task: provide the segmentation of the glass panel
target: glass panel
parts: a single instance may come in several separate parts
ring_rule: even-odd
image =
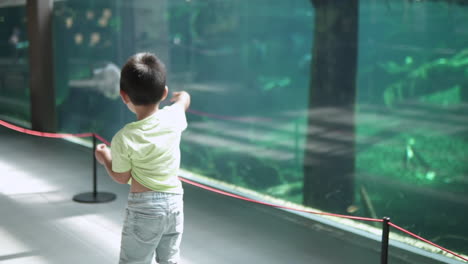
[[[22,121],[29,121],[30,117],[29,80],[28,49],[28,41],[26,21],[26,9],[23,2],[22,4],[14,1],[8,1],[4,3],[0,3],[0,94],[0,115],[9,118],[13,118]]]
[[[463,227],[468,197],[468,68],[468,6],[460,1],[368,1],[361,1],[360,12],[360,41],[358,87],[357,136],[358,151],[356,159],[356,193],[362,207],[361,214],[372,215],[372,207],[379,218],[387,214],[398,224],[407,229],[445,247],[467,253],[468,230]]]

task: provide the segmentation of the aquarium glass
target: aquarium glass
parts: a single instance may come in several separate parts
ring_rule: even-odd
[[[187,116],[189,123],[181,144],[183,169],[213,180],[254,191],[263,195],[313,207],[324,211],[379,218],[389,216],[398,225],[451,249],[468,253],[468,229],[464,228],[464,214],[468,199],[468,6],[461,1],[423,1],[395,0],[327,1],[325,7],[317,8],[310,0],[159,0],[155,1],[71,0],[54,3],[54,34],[58,122],[61,132],[96,132],[109,140],[121,127],[136,118],[119,99],[119,69],[133,53],[145,51],[154,52],[168,67],[169,91],[187,90],[193,97]],[[343,2],[348,5],[343,13]]]
[[[7,1],[4,3],[0,3],[0,115],[20,121],[29,121],[30,117],[29,80],[28,49],[28,39],[26,21],[26,10],[25,5],[14,1]]]
[[[360,0],[358,91],[356,118],[357,123],[356,188],[356,199],[363,210],[359,214],[375,215],[379,217],[391,216],[394,222],[411,231],[445,247],[468,253],[468,229],[463,227],[468,201],[468,26],[468,6],[466,1],[380,1]]]

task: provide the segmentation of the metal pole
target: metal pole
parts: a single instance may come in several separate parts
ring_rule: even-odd
[[[100,203],[112,201],[116,199],[116,195],[112,193],[104,192],[98,192],[97,189],[97,162],[95,157],[95,153],[97,146],[97,136],[93,132],[92,137],[93,147],[92,152],[93,166],[93,191],[79,194],[75,195],[73,198],[74,201],[82,203]]]
[[[383,220],[382,240],[381,255],[381,264],[387,264],[388,262],[388,257],[389,237],[389,226],[390,218],[388,217],[384,217]]]
[[[96,159],[94,156],[94,154],[96,150],[96,136],[93,132],[93,149],[92,153],[93,165],[93,196],[96,197],[97,193],[97,168]]]

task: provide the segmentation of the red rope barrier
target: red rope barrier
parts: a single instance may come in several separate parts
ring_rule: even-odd
[[[223,195],[246,201],[250,202],[278,208],[320,215],[332,216],[337,217],[358,220],[377,222],[383,222],[383,219],[378,219],[345,215],[313,211],[295,208],[259,201],[242,196],[230,193],[204,185],[179,176],[182,181],[200,188]],[[56,138],[77,137],[81,138],[84,137],[95,137],[105,144],[110,146],[110,143],[98,134],[92,133],[69,134],[65,133],[55,133],[41,132],[23,128],[13,125],[2,120],[0,120],[0,125],[19,132],[40,137]],[[432,242],[406,230],[390,222],[389,225],[422,241],[438,248],[468,262],[468,259],[461,256]]]
[[[112,145],[110,143],[110,142],[105,139],[99,135],[98,134],[94,134],[95,137],[108,146]]]
[[[0,120],[0,125],[1,125],[8,128],[22,133],[35,136],[51,138],[61,138],[76,137],[81,138],[88,137],[92,137],[94,136],[104,143],[108,145],[110,145],[110,143],[102,137],[96,134],[92,133],[81,133],[77,134],[61,133],[57,133],[41,132],[28,129],[13,125],[2,120]]]
[[[6,122],[2,120],[0,120],[0,125],[2,125],[10,129],[23,133],[36,136],[42,137],[55,138],[76,137],[91,137],[94,135],[91,133],[72,134],[60,133],[54,133],[42,132],[31,130],[13,125]]]
[[[396,225],[391,222],[389,222],[389,225],[403,232],[420,240],[431,245],[436,247],[453,255],[459,258],[465,260],[463,261],[468,261],[468,259],[463,257],[456,253],[440,246],[432,242],[417,235],[403,228]]]
[[[358,220],[378,222],[383,222],[383,219],[378,219],[362,217],[353,216],[336,214],[331,213],[319,212],[314,211],[295,208],[284,206],[274,204],[260,201],[252,199],[242,196],[230,193],[217,189],[198,183],[184,178],[179,176],[182,181],[201,188],[217,193],[239,199],[254,203],[270,206],[283,209],[291,210],[308,213],[320,215],[325,215],[351,219]]]

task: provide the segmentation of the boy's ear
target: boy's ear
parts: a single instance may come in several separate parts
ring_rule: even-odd
[[[130,100],[127,94],[122,90],[120,90],[120,95],[122,99],[122,101],[126,104],[128,104]]]
[[[163,93],[163,95],[160,101],[163,101],[167,98],[168,94],[168,88],[166,85]]]

